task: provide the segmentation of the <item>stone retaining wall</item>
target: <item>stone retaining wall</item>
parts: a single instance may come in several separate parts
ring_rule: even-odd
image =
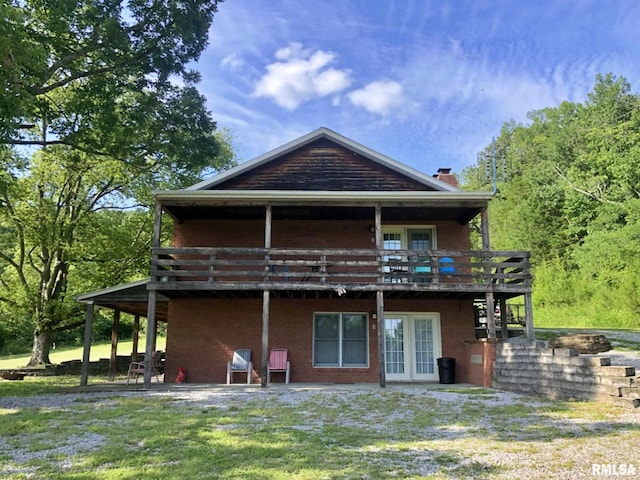
[[[492,384],[494,388],[520,393],[541,395],[552,399],[597,400],[604,400],[635,407],[640,406],[640,378],[636,376],[635,368],[630,366],[611,366],[610,358],[600,355],[579,355],[576,350],[565,348],[547,348],[544,342],[532,343],[502,343],[497,345],[496,360],[494,367]]]
[[[4,370],[0,370],[0,373],[9,372],[22,372],[29,376],[46,376],[69,375],[80,375],[82,363],[81,360],[75,360],[49,365],[42,367],[30,367],[18,369]],[[89,375],[103,375],[105,376],[109,374],[109,359],[104,358],[97,361],[90,362],[89,367]],[[116,369],[117,373],[126,375],[131,358],[130,356],[117,356]]]

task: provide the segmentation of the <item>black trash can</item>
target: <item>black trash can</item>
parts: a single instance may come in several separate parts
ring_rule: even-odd
[[[439,380],[441,384],[451,384],[455,383],[455,359],[448,357],[442,357],[437,359],[437,361],[439,372]]]

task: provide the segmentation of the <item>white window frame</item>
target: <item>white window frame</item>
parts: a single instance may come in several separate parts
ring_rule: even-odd
[[[432,234],[432,250],[437,250],[437,231],[435,225],[415,225],[412,224],[408,225],[382,225],[383,243],[384,247],[384,234],[400,233],[401,239],[401,250],[409,250],[409,231],[418,230],[431,230]]]
[[[344,369],[369,368],[369,354],[370,350],[369,343],[369,329],[370,321],[369,314],[365,312],[314,312],[312,322],[313,339],[312,340],[312,360],[313,368],[337,368]],[[316,364],[316,315],[338,315],[339,320],[338,331],[338,364]],[[366,362],[363,364],[350,364],[344,365],[343,358],[343,329],[343,315],[359,315],[364,316],[366,337],[365,340],[365,354]]]

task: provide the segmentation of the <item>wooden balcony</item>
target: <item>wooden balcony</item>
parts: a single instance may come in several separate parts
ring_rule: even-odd
[[[334,291],[339,295],[346,291],[425,292],[456,293],[470,295],[491,292],[507,297],[531,293],[531,276],[528,252],[497,251],[400,250],[352,249],[213,248],[189,247],[185,248],[154,248],[152,254],[150,289],[170,293],[267,290],[276,291]]]

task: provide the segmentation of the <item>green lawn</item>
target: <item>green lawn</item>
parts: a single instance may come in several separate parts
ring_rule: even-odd
[[[0,383],[0,478],[23,479],[253,479],[257,480],[312,479],[505,479],[592,478],[593,465],[635,463],[640,456],[640,415],[608,404],[551,401],[466,386],[412,385],[389,385],[385,390],[373,385],[273,386],[264,390],[257,386],[234,385],[204,389],[187,385],[162,390],[132,391],[93,389],[79,390],[77,377],[59,379],[36,379]]]
[[[51,362],[56,364],[71,360],[81,360],[83,355],[83,347],[63,347],[51,351],[50,356]],[[25,354],[19,355],[12,355],[0,357],[0,370],[7,369],[18,369],[24,367],[30,359],[30,355]],[[102,358],[109,358],[111,354],[111,342],[108,342],[92,344],[90,355],[90,361],[96,361]],[[133,347],[133,342],[130,340],[119,342],[117,351],[118,355],[130,355]],[[157,348],[161,350],[165,349],[166,337],[158,337],[157,342]],[[140,337],[138,351],[144,353],[146,342],[145,337]]]

